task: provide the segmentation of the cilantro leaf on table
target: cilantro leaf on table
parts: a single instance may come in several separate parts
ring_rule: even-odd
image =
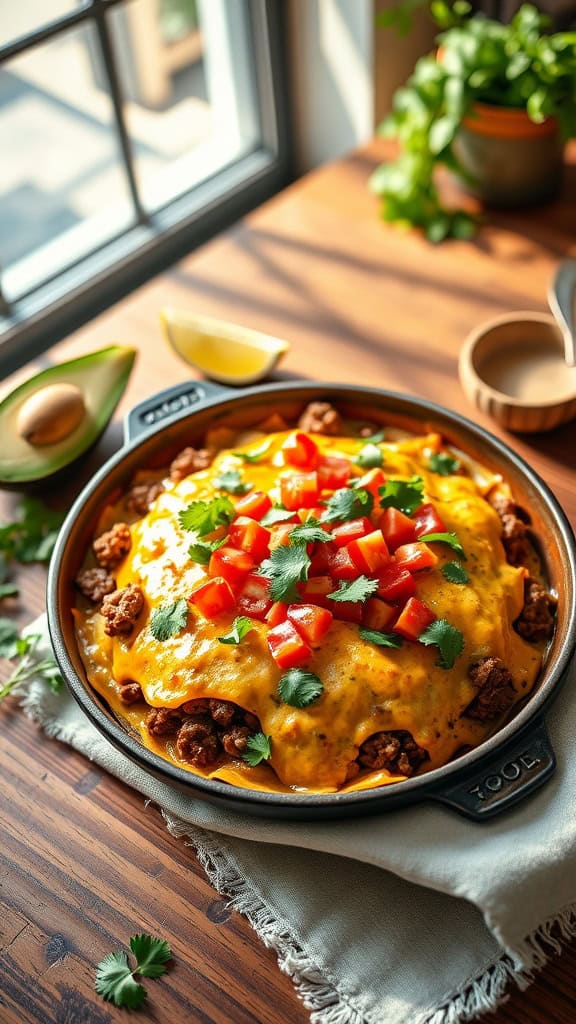
[[[450,582],[462,585],[469,582],[469,578],[463,566],[459,563],[455,561],[451,561],[442,566],[441,571],[444,577]]]
[[[227,496],[220,496],[210,501],[198,500],[193,502],[178,513],[178,520],[182,530],[195,532],[199,536],[204,536],[210,534],[218,527],[223,525],[228,526],[234,516],[235,510],[233,504]]]
[[[327,599],[338,602],[363,602],[378,589],[378,580],[374,579],[370,579],[362,574],[354,580],[340,582],[339,588],[334,592],[327,595]]]
[[[437,532],[420,536],[419,539],[421,542],[432,543],[434,542],[446,544],[459,554],[462,559],[467,560],[462,546],[457,536],[454,532]]]
[[[322,517],[322,522],[336,522],[359,518],[370,515],[374,502],[373,496],[363,488],[352,489],[344,488],[338,490],[325,502],[326,510]]]
[[[277,505],[270,509],[261,519],[261,525],[268,527],[281,522],[285,522],[294,518],[295,513]]]
[[[316,701],[323,691],[323,684],[315,673],[294,668],[282,675],[278,683],[278,693],[283,703],[298,708],[304,708]]]
[[[39,634],[20,635],[14,623],[10,619],[0,618],[0,656],[12,660],[16,658],[20,659],[10,676],[0,688],[0,702],[20,685],[33,677],[41,679],[48,685],[53,692],[57,692],[61,689],[63,682],[58,666],[53,657],[49,656],[45,658],[38,659],[35,655],[35,650],[41,638]]]
[[[16,643],[19,633],[17,626],[13,621],[7,618],[0,618],[0,657],[9,658],[13,658],[17,653]]]
[[[269,760],[271,756],[271,737],[260,732],[248,737],[245,750],[242,756],[243,760],[252,767],[256,766],[264,760]]]
[[[437,619],[429,625],[419,638],[419,642],[426,646],[434,645],[438,647],[440,656],[437,663],[441,668],[451,669],[464,649],[464,638],[462,632],[444,619]]]
[[[307,580],[311,561],[304,543],[297,543],[277,547],[271,551],[270,558],[262,561],[257,573],[271,580],[270,589],[270,595],[273,601],[292,601],[298,599],[296,584]]]
[[[272,444],[272,440],[266,440],[263,444],[249,452],[235,451],[231,453],[236,457],[241,459],[245,462],[252,464],[260,462],[267,454]]]
[[[358,630],[361,638],[376,645],[392,648],[400,648],[403,644],[403,640],[401,636],[397,634],[378,631],[362,627]]]
[[[407,481],[395,479],[387,481],[384,487],[379,488],[380,497],[380,506],[384,508],[393,507],[398,509],[407,515],[411,514],[423,503],[424,480],[419,476],[415,475]]]
[[[444,452],[439,452],[431,454],[428,464],[428,468],[433,472],[442,476],[448,476],[457,473],[460,468],[460,464],[459,460]]]
[[[234,620],[231,628],[229,632],[223,636],[218,637],[219,642],[223,644],[234,645],[240,644],[242,640],[253,628],[253,623],[250,618],[243,616],[237,616]]]
[[[332,535],[321,527],[319,520],[312,517],[301,525],[295,526],[294,530],[290,533],[290,542],[298,541],[308,543],[323,543],[332,541]]]
[[[185,599],[181,599],[173,603],[164,605],[153,610],[150,622],[150,630],[155,639],[159,641],[164,641],[177,635],[186,626],[188,617],[188,604]]]
[[[241,495],[245,494],[253,488],[253,484],[242,480],[239,470],[235,469],[231,469],[224,472],[214,478],[213,483],[216,488],[225,491],[234,495]]]
[[[49,561],[65,514],[50,509],[37,499],[24,498],[18,507],[19,518],[13,522],[0,526],[0,550],[7,557],[23,563],[38,561],[43,562]]]
[[[208,565],[211,556],[213,552],[222,546],[228,541],[228,536],[216,541],[210,542],[197,541],[191,544],[188,550],[191,560],[198,564],[204,565]]]
[[[384,461],[383,453],[376,443],[368,442],[360,451],[354,460],[356,464],[365,469],[381,467]]]
[[[134,979],[134,975],[138,974],[144,977],[157,978],[165,973],[167,961],[171,959],[171,951],[167,941],[145,934],[138,934],[130,938],[130,947],[136,959],[136,966],[131,969],[126,952],[116,951],[109,954],[99,963],[96,970],[95,989],[98,994],[118,1007],[133,1009],[141,1008],[147,996],[146,989]]]
[[[19,589],[17,585],[7,579],[8,573],[8,569],[5,556],[0,551],[0,600],[6,597],[18,595]]]

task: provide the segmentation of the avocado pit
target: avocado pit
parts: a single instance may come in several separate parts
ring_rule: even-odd
[[[24,401],[18,413],[16,424],[18,435],[31,445],[40,446],[55,444],[67,438],[81,423],[86,413],[85,401],[81,390],[74,384],[62,382],[45,386],[34,392]]]

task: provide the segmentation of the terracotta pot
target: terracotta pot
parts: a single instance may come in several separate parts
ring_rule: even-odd
[[[492,206],[513,208],[551,200],[560,188],[563,159],[563,147],[558,122],[552,117],[538,125],[531,121],[525,110],[510,109],[475,102],[470,114],[464,118],[462,126],[454,142],[454,152],[466,174],[465,188]]]

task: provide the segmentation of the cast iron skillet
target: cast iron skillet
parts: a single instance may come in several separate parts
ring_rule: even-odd
[[[576,642],[576,546],[572,529],[549,488],[523,460],[489,433],[460,416],[428,402],[371,388],[313,383],[277,384],[238,391],[196,381],[176,386],[142,403],[127,416],[124,447],[99,471],[74,504],[62,528],[50,566],[47,600],[49,629],[59,667],[71,691],[93,724],[122,752],[149,773],[193,795],[235,811],[270,817],[314,820],[380,812],[426,799],[440,801],[476,820],[484,820],[509,807],[544,783],[555,770],[555,757],[546,733],[544,713],[565,679]],[[137,469],[164,466],[184,446],[200,442],[208,427],[223,425],[241,428],[256,423],[275,410],[292,423],[309,400],[329,400],[347,416],[395,425],[417,432],[429,429],[440,430],[446,440],[502,475],[511,485],[515,500],[530,512],[551,587],[559,597],[558,620],[555,635],[536,690],[508,723],[478,747],[445,766],[403,782],[360,792],[328,794],[278,794],[239,789],[218,781],[205,780],[166,761],[149,750],[113,716],[104,700],[88,685],[77,646],[71,612],[75,596],[72,583],[93,536],[98,516],[104,505],[126,488]]]

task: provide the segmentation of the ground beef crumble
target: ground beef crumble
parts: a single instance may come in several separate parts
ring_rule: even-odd
[[[505,550],[508,562],[515,566],[526,564],[532,551],[532,547],[527,529],[531,522],[529,514],[512,500],[504,495],[489,496],[489,501],[500,517],[502,525],[501,539]]]
[[[528,577],[524,584],[524,593],[525,601],[523,609],[515,624],[516,631],[527,641],[536,643],[550,639],[554,629],[554,615],[557,603],[556,598],[548,591],[533,577]]]
[[[170,466],[170,477],[174,482],[179,482],[189,475],[209,467],[213,460],[213,454],[206,448],[198,449],[191,447],[186,447],[180,452],[172,462]]]
[[[101,608],[101,612],[105,620],[104,630],[106,634],[110,636],[131,634],[135,623],[142,610],[144,603],[144,597],[140,587],[130,583],[127,587],[115,591],[104,598]]]
[[[375,734],[362,744],[359,751],[358,760],[362,766],[374,770],[385,769],[391,772],[411,776],[429,756],[427,751],[420,747],[413,738],[410,732],[402,730],[386,732],[380,732]]]
[[[342,419],[338,411],[329,402],[315,402],[310,403],[303,411],[298,421],[298,427],[303,431],[333,436],[341,434],[343,428]]]
[[[119,698],[123,704],[130,705],[137,703],[144,700],[142,689],[138,683],[130,680],[127,680],[119,685]]]
[[[120,522],[113,525],[111,529],[101,534],[93,543],[93,549],[98,563],[107,570],[118,564],[131,549],[131,535],[129,526],[125,523]]]
[[[150,710],[147,720],[147,728],[153,736],[176,736],[176,751],[179,758],[199,768],[207,768],[216,763],[223,753],[236,758],[243,755],[249,736],[260,729],[260,723],[256,717],[232,702],[211,698],[201,698],[185,702],[180,708],[158,708]]]
[[[489,656],[471,666],[468,673],[472,682],[478,689],[477,695],[464,711],[464,715],[482,721],[486,721],[500,716],[514,703],[515,695],[511,673],[501,660],[496,657]]]
[[[106,595],[111,594],[116,588],[116,580],[103,568],[94,568],[81,571],[77,576],[75,582],[77,587],[86,598],[96,604],[100,603]]]
[[[221,746],[214,722],[207,716],[193,716],[184,721],[178,732],[176,747],[177,753],[179,758],[188,762],[199,768],[208,768],[216,762],[220,754]]]
[[[152,708],[148,714],[146,725],[150,734],[157,737],[162,736],[175,735],[182,723],[182,715],[180,709],[162,707],[160,708]]]
[[[148,481],[133,486],[129,491],[126,498],[126,508],[140,516],[146,515],[154,501],[165,489],[163,484],[159,481]]]

